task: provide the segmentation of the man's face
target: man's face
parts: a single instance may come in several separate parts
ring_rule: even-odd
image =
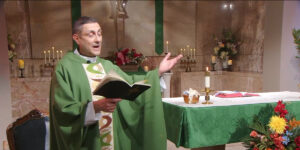
[[[90,57],[99,56],[101,52],[102,35],[100,25],[97,23],[89,23],[82,25],[81,30],[79,33],[75,34],[73,34],[73,39],[75,40],[79,47],[79,51],[81,55],[87,56]]]

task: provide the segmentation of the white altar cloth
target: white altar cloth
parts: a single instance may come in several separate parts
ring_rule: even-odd
[[[257,94],[261,95],[259,96],[245,97],[227,98],[221,98],[210,95],[210,101],[214,103],[212,104],[203,104],[201,103],[205,101],[205,97],[204,95],[200,96],[199,103],[195,104],[188,104],[184,103],[183,97],[167,98],[163,98],[163,102],[164,102],[184,107],[205,107],[222,106],[241,105],[249,104],[266,103],[272,103],[280,101],[278,100],[283,100],[284,102],[291,101],[300,101],[300,92],[294,92],[285,91],[281,92],[275,92],[259,93],[254,93]]]

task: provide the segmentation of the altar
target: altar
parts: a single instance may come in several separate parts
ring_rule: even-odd
[[[170,98],[164,98],[163,101],[164,112],[167,134],[167,138],[177,146],[182,146],[186,148],[193,148],[206,147],[225,144],[229,143],[240,142],[242,138],[250,133],[248,126],[252,121],[254,115],[259,115],[263,117],[274,110],[272,109],[276,104],[278,100],[282,100],[286,103],[286,107],[289,112],[295,115],[298,121],[300,118],[300,92],[285,92],[256,93],[260,95],[260,96],[234,98],[220,98],[211,96],[211,101],[214,103],[210,105],[205,105],[200,102],[204,102],[204,96],[200,96],[200,100],[198,104],[185,104],[182,97]]]

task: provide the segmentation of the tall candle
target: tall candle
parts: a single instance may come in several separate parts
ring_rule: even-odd
[[[168,54],[168,41],[166,41],[166,48]]]
[[[51,59],[50,49],[49,51],[48,49],[49,59],[49,63],[51,63],[50,59]]]
[[[46,51],[42,52],[44,53],[44,64],[48,63],[46,61]]]
[[[210,72],[208,67],[206,67],[205,76],[205,88],[210,88]]]
[[[53,57],[54,60],[55,58],[55,50],[54,49],[56,48],[52,47]]]
[[[57,49],[56,53],[57,57],[57,60],[59,60],[59,51]]]
[[[216,62],[216,56],[211,56],[211,63],[215,64]]]
[[[232,65],[232,60],[228,60],[228,65]]]
[[[24,69],[24,60],[20,59],[18,61],[18,65],[19,69]]]
[[[60,50],[60,55],[61,53],[60,60],[63,56],[63,52],[64,51]]]
[[[183,49],[183,55],[187,55],[185,53],[185,49]]]

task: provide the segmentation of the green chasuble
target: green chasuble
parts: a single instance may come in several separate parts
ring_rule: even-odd
[[[85,115],[87,105],[92,99],[91,91],[88,79],[82,64],[86,63],[87,61],[72,52],[68,52],[56,66],[51,82],[50,101],[50,150],[100,150],[101,146],[100,141],[99,126],[98,122],[88,126],[84,126]],[[159,82],[158,71],[154,70],[149,72],[145,75],[134,75],[130,76],[125,73],[117,66],[106,60],[97,57],[97,63],[101,63],[106,73],[112,69],[130,83],[142,80],[146,80],[153,86],[133,101],[124,100],[118,103],[117,107],[113,114],[113,126],[114,150],[166,150],[166,134]]]

